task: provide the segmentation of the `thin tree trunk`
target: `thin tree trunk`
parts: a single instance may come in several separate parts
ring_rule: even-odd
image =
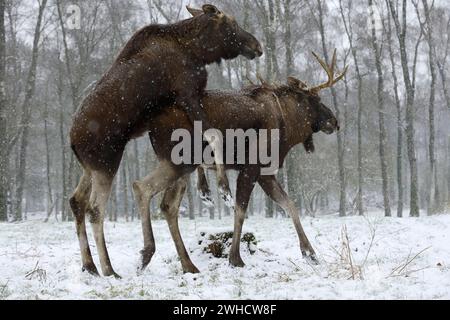
[[[410,170],[410,217],[417,217],[420,215],[419,204],[419,196],[418,173],[415,140],[415,110],[414,105],[415,95],[415,91],[408,64],[408,59],[406,45],[407,17],[407,0],[403,0],[402,11],[402,27],[400,23],[399,15],[392,1],[386,0],[395,24],[400,48],[400,55],[407,98],[406,101],[406,119],[407,127],[406,132],[408,155]],[[415,78],[415,71],[412,76]]]
[[[337,142],[339,177],[340,188],[339,193],[339,216],[342,217],[346,216],[346,186],[346,176],[344,158],[345,160],[345,147],[343,139],[343,135],[342,131],[338,131],[337,136]],[[323,5],[322,0],[317,0],[318,8],[318,17],[317,22],[319,30],[321,37],[321,42],[322,46],[323,54],[325,58],[325,62],[329,64],[330,61],[328,52],[327,43],[324,24],[324,18]],[[338,105],[338,99],[336,91],[333,87],[331,89],[333,105],[335,109],[336,113],[336,117],[340,122],[341,118],[341,111]]]
[[[350,49],[353,58],[355,70],[356,75],[358,83],[358,101],[357,124],[357,150],[358,148],[357,157],[358,185],[358,189],[356,199],[356,204],[358,215],[362,216],[364,214],[363,199],[363,163],[362,134],[362,121],[363,99],[363,81],[361,73],[359,64],[359,60],[356,48],[354,46],[353,31],[351,15],[352,8],[350,3],[350,7],[348,8],[347,17],[344,13],[344,9],[343,7],[342,0],[339,1],[342,19],[344,23],[344,27],[349,41]]]
[[[285,55],[286,65],[286,77],[288,77],[292,75],[294,67],[293,59],[292,46],[292,38],[291,25],[292,21],[291,14],[291,0],[284,0],[284,24],[285,34],[284,38],[285,42],[286,57]]]
[[[375,61],[378,79],[377,95],[377,99],[379,118],[379,151],[381,168],[382,182],[382,187],[384,207],[386,217],[391,217],[391,212],[389,194],[388,185],[389,187],[386,153],[386,132],[384,114],[384,83],[381,57],[382,53],[378,44],[378,40],[376,36],[374,17],[372,15],[372,29],[371,29],[373,53],[375,57]],[[373,0],[368,0],[369,7],[373,7]]]
[[[54,203],[52,187],[51,182],[51,164],[50,147],[48,129],[48,105],[49,104],[45,103],[44,116],[44,134],[46,154],[46,171],[47,193],[47,216],[44,222],[48,221],[54,208]]]
[[[60,140],[61,160],[61,197],[60,195],[61,203],[61,208],[60,206],[61,214],[61,219],[63,222],[66,221],[66,216],[67,208],[65,199],[67,194],[66,163],[66,137],[64,131],[64,106],[62,94],[63,88],[63,81],[62,79],[63,75],[61,66],[59,67],[58,84],[58,95],[60,103],[59,114],[59,136]]]
[[[394,51],[392,45],[392,29],[391,18],[389,14],[388,19],[388,44],[389,54],[391,65],[392,71],[391,71],[393,80],[394,88],[394,94],[397,113],[397,153],[396,157],[397,167],[397,191],[398,195],[397,208],[397,217],[402,218],[403,216],[404,195],[403,180],[403,120],[402,109],[399,95],[398,80],[395,61]]]
[[[187,196],[188,202],[189,218],[190,220],[194,220],[195,218],[195,211],[193,195],[193,189],[192,184],[191,177],[190,177],[187,183]]]
[[[122,188],[123,204],[123,208],[126,222],[129,222],[129,214],[128,209],[129,211],[128,194],[128,187],[127,174],[128,156],[126,151],[125,150],[122,166]]]
[[[447,155],[447,166],[448,164],[447,171],[447,206],[449,210],[450,208],[450,137],[448,138]]]
[[[430,88],[429,107],[429,158],[430,164],[429,179],[429,186],[427,196],[427,207],[428,215],[431,215],[438,207],[440,203],[439,186],[437,176],[437,172],[435,150],[435,139],[436,135],[435,118],[435,98],[437,77],[434,40],[433,36],[433,24],[431,20],[431,16],[427,1],[426,0],[422,0],[425,16],[425,24],[421,24],[422,30],[426,35],[429,49],[428,55],[429,61],[429,66],[431,78]],[[417,7],[416,8],[419,20],[420,20],[419,11]]]
[[[39,7],[39,11],[37,21],[34,32],[32,55],[30,67],[27,78],[25,96],[21,110],[22,114],[20,123],[21,131],[21,135],[19,143],[19,164],[17,178],[17,185],[15,211],[15,215],[14,219],[18,221],[22,220],[22,204],[26,175],[26,171],[27,151],[29,139],[29,126],[31,118],[31,103],[35,92],[36,82],[37,62],[39,50],[39,43],[41,35],[41,27],[43,18],[43,14],[48,0],[43,0]]]
[[[6,76],[6,51],[5,28],[5,0],[0,0],[0,222],[8,221],[7,197],[8,199],[8,176],[9,158],[7,150],[8,149],[7,132],[7,104],[5,88]]]

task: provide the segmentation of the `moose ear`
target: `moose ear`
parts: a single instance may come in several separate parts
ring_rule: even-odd
[[[190,14],[194,17],[198,16],[204,13],[204,11],[197,9],[192,8],[188,6],[186,6],[186,8]]]
[[[307,88],[307,85],[305,83],[298,79],[293,77],[288,77],[287,82],[289,86],[290,87],[296,89],[303,89]]]
[[[205,14],[213,14],[217,15],[221,13],[220,12],[217,7],[213,6],[215,5],[206,4],[202,6],[202,9]]]

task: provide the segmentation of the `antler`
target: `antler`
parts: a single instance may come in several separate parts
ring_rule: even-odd
[[[328,76],[328,81],[324,83],[309,89],[309,91],[315,94],[317,94],[322,90],[328,88],[330,88],[335,84],[344,78],[348,70],[348,66],[345,67],[344,70],[339,76],[335,77],[335,72],[337,57],[337,52],[335,48],[332,59],[332,61],[330,66],[324,61],[314,52],[311,52],[318,61],[322,67],[326,72]]]

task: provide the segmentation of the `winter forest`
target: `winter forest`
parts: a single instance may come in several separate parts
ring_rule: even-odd
[[[207,172],[215,205],[209,208],[200,200],[197,174],[190,176],[180,210],[181,232],[198,267],[206,272],[203,278],[195,279],[183,274],[165,221],[160,209],[161,195],[152,200],[150,210],[155,229],[157,252],[144,276],[136,277],[133,263],[142,247],[140,217],[132,185],[159,165],[147,134],[127,145],[107,206],[105,231],[113,262],[125,280],[108,284],[82,273],[73,215],[68,202],[83,172],[68,142],[73,116],[83,100],[114,61],[123,46],[137,30],[148,24],[169,24],[191,17],[185,6],[201,7],[205,2],[176,0],[0,0],[0,241],[11,244],[0,250],[0,260],[16,267],[0,276],[0,299],[39,298],[137,298],[160,299],[187,297],[194,298],[270,298],[281,299],[314,298],[397,298],[450,298],[449,270],[450,193],[450,8],[445,0],[219,0],[210,2],[222,11],[234,17],[241,27],[255,36],[262,44],[264,55],[252,61],[241,57],[208,66],[208,89],[235,90],[262,81],[275,85],[286,84],[288,77],[293,76],[312,86],[327,80],[327,75],[314,56],[312,51],[329,63],[336,48],[338,71],[348,66],[346,77],[332,88],[321,92],[322,102],[331,109],[339,122],[340,130],[332,135],[314,134],[315,153],[308,154],[301,144],[291,150],[277,179],[295,203],[309,238],[321,261],[317,267],[303,260],[289,215],[257,186],[251,197],[246,215],[248,227],[257,239],[257,251],[242,252],[247,267],[237,272],[223,260],[211,260],[199,249],[197,236],[219,228],[232,230],[234,213],[219,196],[214,172]],[[144,285],[162,277],[169,280],[153,288]],[[236,172],[228,171],[231,188],[235,192]],[[297,292],[298,283],[309,283],[304,292]]]

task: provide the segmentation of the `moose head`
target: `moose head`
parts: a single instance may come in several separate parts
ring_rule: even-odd
[[[261,46],[257,39],[251,34],[242,29],[233,17],[227,15],[220,11],[215,6],[208,4],[204,4],[201,10],[186,7],[193,17],[192,20],[197,27],[198,34],[196,38],[197,46],[201,48],[201,54],[210,62],[218,62],[222,59],[233,59],[241,55],[251,60],[261,56],[263,53]]]
[[[314,57],[315,57],[326,72],[328,76],[328,81],[313,87],[309,87],[305,82],[293,77],[288,77],[288,86],[290,91],[297,96],[298,105],[307,107],[307,110],[311,113],[313,121],[312,126],[313,132],[317,133],[317,132],[321,131],[327,134],[331,134],[340,130],[338,121],[332,111],[322,103],[319,94],[321,90],[331,87],[344,78],[348,69],[348,66],[345,67],[343,72],[337,76],[335,76],[336,68],[336,51],[335,49],[332,59],[331,65],[329,65],[316,54],[313,52]],[[307,100],[307,104],[303,102]]]

